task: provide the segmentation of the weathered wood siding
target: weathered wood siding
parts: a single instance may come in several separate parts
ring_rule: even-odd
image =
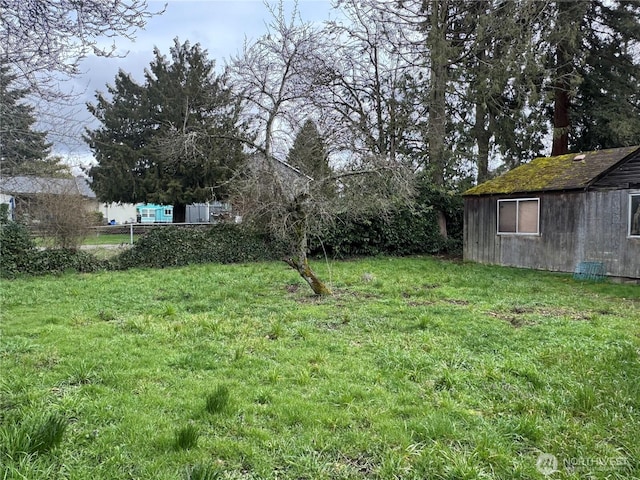
[[[592,185],[596,188],[604,187],[607,188],[640,188],[640,152],[638,152],[626,161],[626,162],[598,180]]]
[[[640,278],[640,238],[628,238],[629,193],[640,193],[640,189],[594,191],[573,193],[561,192],[506,196],[465,196],[464,227],[464,258],[475,262],[556,271],[573,272],[580,261],[600,261],[604,263],[609,276]],[[497,235],[497,199],[518,198],[540,198],[540,235]]]

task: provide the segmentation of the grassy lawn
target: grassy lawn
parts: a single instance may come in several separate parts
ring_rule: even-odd
[[[92,234],[88,236],[81,242],[85,245],[116,245],[125,244],[127,245],[131,243],[131,239],[130,234],[117,234],[102,233],[98,234]],[[135,241],[140,235],[135,234],[133,238],[135,243]]]
[[[98,234],[92,233],[82,239],[82,245],[90,245],[94,246],[107,245],[129,245],[131,242],[130,234],[118,234],[102,233]],[[46,247],[51,247],[52,241],[36,236],[34,240],[37,246]],[[140,235],[134,233],[134,242],[138,239]]]
[[[338,479],[431,479],[640,478],[640,286],[580,282],[566,275],[458,263],[427,258],[377,259],[314,265],[322,276],[331,280],[335,296],[316,299],[285,264],[208,265],[157,271],[145,270],[1,281],[0,354],[0,478],[55,479],[203,479],[207,478]]]

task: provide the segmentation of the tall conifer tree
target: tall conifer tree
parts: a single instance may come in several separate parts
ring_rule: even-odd
[[[214,63],[198,45],[182,44],[176,39],[168,60],[156,49],[154,58],[146,72],[144,85],[139,85],[121,71],[116,78],[115,86],[109,87],[110,99],[98,93],[97,103],[89,106],[89,110],[103,124],[100,128],[87,132],[86,138],[95,154],[98,164],[90,170],[94,188],[99,198],[104,201],[149,202],[174,205],[174,222],[184,222],[187,204],[225,198],[227,182],[244,158],[240,138],[242,129],[238,120],[239,106],[231,92],[226,86],[224,77],[214,75]]]
[[[16,175],[30,173],[36,173],[36,164],[42,165],[50,151],[51,144],[46,141],[46,133],[35,129],[36,120],[33,114],[33,107],[24,101],[28,94],[28,90],[13,87],[16,76],[12,74],[8,66],[0,64],[0,174],[5,175]]]

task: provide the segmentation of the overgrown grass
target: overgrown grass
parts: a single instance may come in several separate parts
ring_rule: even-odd
[[[640,478],[640,441],[640,286],[578,282],[567,275],[467,264],[425,258],[377,259],[314,265],[322,277],[331,280],[335,296],[316,298],[284,264],[205,265],[163,270],[137,270],[2,281],[0,321],[0,478],[148,479],[271,478],[379,478],[384,479],[543,478],[549,453],[559,463],[549,478]]]

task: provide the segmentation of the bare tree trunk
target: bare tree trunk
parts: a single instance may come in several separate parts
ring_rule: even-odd
[[[295,197],[293,204],[293,211],[291,216],[292,230],[295,236],[295,254],[293,257],[283,260],[290,266],[299,273],[302,278],[306,281],[316,295],[332,295],[331,291],[322,280],[319,279],[308,264],[307,251],[307,210],[306,203],[308,200],[308,194],[302,193]]]
[[[301,258],[295,259],[293,258],[285,259],[285,262],[298,272],[303,279],[309,284],[315,294],[321,296],[332,295],[331,290],[327,287],[325,283],[320,280],[309,266],[306,254]]]

